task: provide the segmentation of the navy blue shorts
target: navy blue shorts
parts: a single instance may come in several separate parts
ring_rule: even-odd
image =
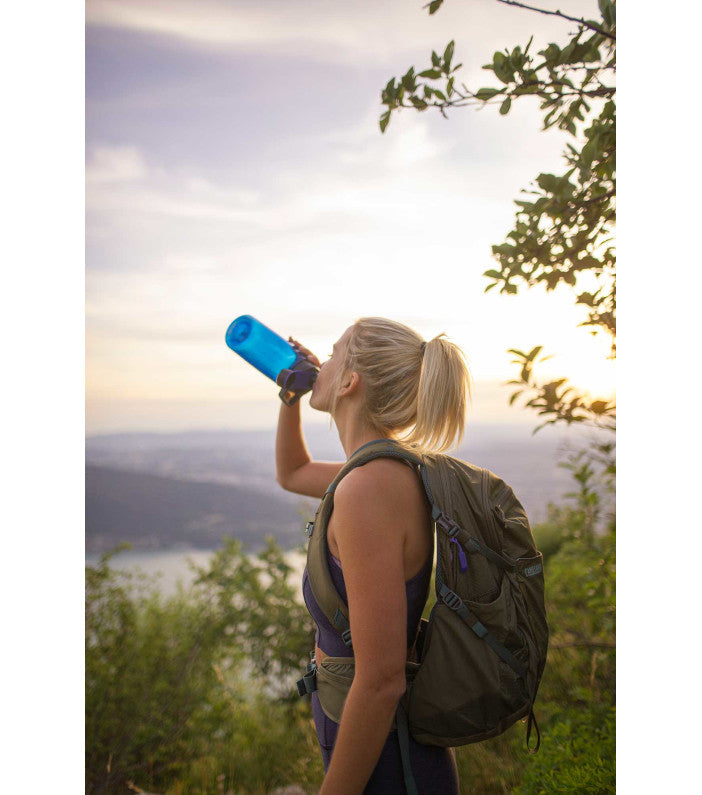
[[[412,770],[420,795],[459,795],[458,775],[453,750],[446,748],[417,744],[410,735],[410,758]],[[397,733],[393,730],[388,736],[376,766],[364,790],[364,795],[405,795],[406,791],[404,783],[402,764]],[[318,695],[316,691],[311,694],[311,704],[318,740],[320,745],[325,772],[328,770],[337,735],[339,725],[326,716],[319,703]]]

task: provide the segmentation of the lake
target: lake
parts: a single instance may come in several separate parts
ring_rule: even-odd
[[[155,578],[160,592],[166,596],[176,593],[178,581],[185,587],[191,585],[195,576],[189,564],[189,560],[199,566],[207,566],[215,550],[202,550],[198,549],[180,550],[126,550],[114,556],[109,563],[111,568],[136,574],[141,573],[150,578]],[[287,562],[293,567],[293,577],[298,586],[301,599],[301,580],[306,558],[304,553],[289,551],[286,555]],[[97,564],[100,556],[96,554],[87,554],[85,558],[86,566],[93,566]]]

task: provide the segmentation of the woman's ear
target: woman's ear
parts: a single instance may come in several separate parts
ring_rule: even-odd
[[[354,393],[358,390],[360,383],[360,377],[358,373],[354,371],[350,371],[344,375],[344,376],[341,380],[341,384],[338,391],[338,396],[348,396]]]

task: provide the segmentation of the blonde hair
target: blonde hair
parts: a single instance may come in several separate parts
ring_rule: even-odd
[[[426,342],[412,329],[398,322],[376,317],[367,317],[356,320],[349,339],[344,366],[338,370],[339,386],[345,373],[357,371],[365,384],[365,419],[379,432],[426,452],[441,452],[460,442],[464,433],[467,404],[471,392],[470,373],[461,349],[442,334]],[[333,416],[336,406],[336,388],[331,411]]]

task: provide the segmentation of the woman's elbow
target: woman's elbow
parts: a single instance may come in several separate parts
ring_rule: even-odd
[[[360,677],[359,685],[365,690],[370,691],[380,699],[396,703],[406,691],[406,681],[404,670],[389,671],[384,674],[376,670],[374,677],[370,678]]]
[[[291,482],[289,473],[285,473],[277,470],[276,475],[276,481],[280,487],[287,491],[292,491],[291,486]]]

